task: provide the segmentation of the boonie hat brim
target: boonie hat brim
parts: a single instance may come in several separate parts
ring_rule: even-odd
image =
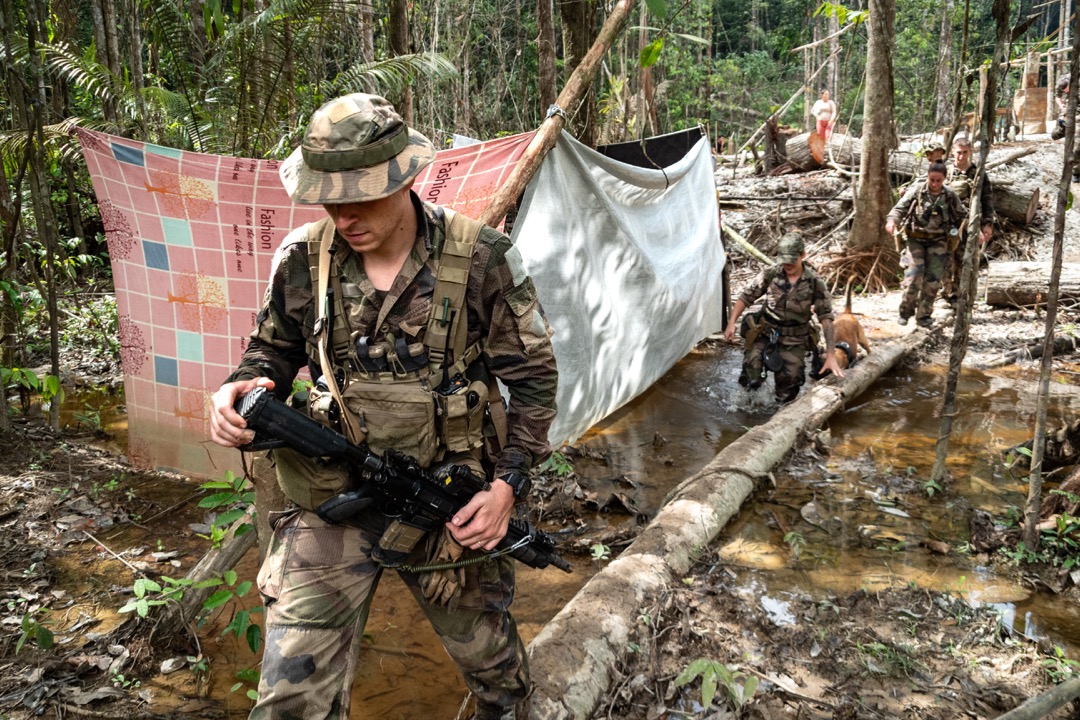
[[[284,162],[279,171],[281,181],[294,202],[302,204],[336,204],[366,202],[387,197],[410,185],[425,167],[434,160],[436,152],[434,145],[422,134],[408,127],[408,143],[402,151],[384,162],[372,166],[350,170],[325,171],[312,169],[304,162],[303,147],[297,147]]]

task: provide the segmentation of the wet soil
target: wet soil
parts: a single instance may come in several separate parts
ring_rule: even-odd
[[[966,587],[939,587],[927,577],[854,587],[839,585],[825,597],[798,590],[772,593],[755,573],[784,567],[794,575],[814,573],[818,560],[800,554],[790,533],[806,505],[785,483],[819,473],[831,442],[826,436],[801,448],[763,491],[757,524],[768,529],[772,540],[752,547],[738,525],[703,554],[680,588],[642,609],[632,662],[615,670],[617,679],[595,718],[655,719],[662,718],[992,718],[1047,689],[1075,666],[1075,655],[1057,657],[1052,646],[1028,638],[1001,619],[994,604],[974,602]],[[255,660],[219,636],[229,616],[218,616],[199,632],[177,637],[159,637],[152,622],[137,622],[115,610],[133,597],[134,572],[182,577],[206,551],[207,512],[198,506],[200,482],[177,475],[139,472],[105,447],[109,438],[85,428],[97,424],[92,416],[55,437],[32,412],[1,440],[0,477],[0,717],[211,718],[244,717],[248,684],[230,693],[236,679],[196,673],[204,659],[239,656],[233,666],[253,665]],[[535,497],[545,523],[564,538],[563,552],[578,566],[596,566],[590,552],[618,553],[662,500],[662,491],[643,491],[643,476],[621,475],[599,483],[574,475],[538,478]],[[1006,351],[1043,337],[1045,317],[1033,310],[997,310],[976,306],[968,363],[992,362]],[[409,669],[453,673],[435,646],[383,643],[380,629],[414,623],[409,615],[390,615],[369,622],[376,675],[364,680],[391,691]],[[854,305],[873,339],[904,332],[894,321],[899,294],[857,295]],[[1058,588],[1060,603],[1077,604],[1076,589],[1052,569],[1018,571],[1002,566],[1021,585]],[[418,708],[405,701],[383,718],[453,718],[465,691],[458,684],[441,705]],[[575,590],[560,587],[545,604],[526,606],[519,618],[528,641]],[[1045,258],[1048,219],[1040,227],[1010,231],[1025,257]],[[656,448],[656,462],[675,469],[685,457],[667,438],[647,430],[637,441]],[[619,446],[597,451],[595,438],[569,453],[578,467],[603,466]],[[925,498],[924,487],[898,471],[886,479],[893,496]],[[1076,356],[1055,359],[1055,383],[1080,384]],[[912,362],[942,362],[948,353],[947,328]],[[522,596],[546,593],[544,579],[521,573]],[[896,544],[897,537],[871,533],[836,543]],[[705,427],[699,431],[719,450],[732,429]],[[844,470],[886,482],[870,459]],[[757,270],[736,256],[734,288]],[[88,384],[115,388],[115,374],[95,377]],[[1065,308],[1059,327],[1076,326],[1076,310]],[[1064,709],[1051,717],[1080,717],[1076,710]],[[936,314],[946,326],[950,312],[942,306]],[[45,649],[45,629],[53,634],[55,645]],[[706,363],[714,354],[702,353],[690,360]],[[166,660],[180,670],[163,674]],[[754,410],[738,421],[754,424]],[[253,561],[239,571],[253,576]]]

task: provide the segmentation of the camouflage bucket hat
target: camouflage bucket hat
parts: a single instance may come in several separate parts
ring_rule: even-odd
[[[944,153],[946,149],[942,143],[938,141],[934,141],[926,146],[924,155],[928,156],[935,152]]]
[[[389,102],[380,96],[356,93],[327,102],[312,115],[301,144],[282,164],[279,174],[285,188],[294,201],[301,204],[333,204],[371,201],[386,197],[408,186],[435,157],[435,147],[425,136],[407,127]]]
[[[779,240],[778,247],[777,262],[784,264],[795,263],[804,250],[804,243],[801,237],[795,233],[787,233]]]

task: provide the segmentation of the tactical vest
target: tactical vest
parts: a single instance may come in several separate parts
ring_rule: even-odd
[[[484,347],[483,339],[467,346],[466,293],[473,253],[484,224],[442,207],[445,217],[445,237],[441,247],[434,249],[436,278],[423,342],[409,343],[392,329],[381,342],[371,344],[350,334],[341,290],[338,264],[330,252],[336,229],[330,217],[309,226],[307,233],[308,255],[317,312],[313,336],[308,340],[308,356],[318,358],[323,375],[308,394],[307,411],[311,416],[345,433],[353,443],[366,443],[375,454],[391,449],[413,456],[424,468],[450,454],[468,453],[476,457],[485,441],[484,418],[490,418],[489,433],[505,441],[505,414],[497,385],[477,362]],[[302,507],[313,509],[326,499],[347,489],[348,470],[306,460],[294,453],[275,451],[279,467],[279,481],[286,496]],[[381,326],[390,308],[385,302],[373,327]]]
[[[905,219],[904,225],[906,234],[910,237],[921,239],[944,237],[956,224],[949,207],[948,194],[951,190],[947,187],[943,187],[936,200],[929,195],[925,181],[923,181],[912,202]],[[930,229],[931,218],[936,208],[941,214],[940,230],[934,231]],[[939,209],[937,202],[942,203]]]

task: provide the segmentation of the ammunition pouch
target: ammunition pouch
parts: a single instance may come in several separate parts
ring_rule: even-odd
[[[435,393],[439,434],[448,452],[468,451],[481,446],[484,439],[483,434],[485,411],[488,406],[488,385],[480,381],[470,382],[459,376],[447,384],[447,388]]]
[[[342,390],[343,411],[351,413],[364,438],[349,438],[356,444],[365,441],[372,452],[378,455],[390,449],[395,449],[416,459],[422,467],[426,467],[437,458],[439,447],[434,393],[417,377],[398,380],[370,381],[355,378]]]
[[[314,511],[329,500],[350,490],[351,486],[351,474],[347,463],[340,460],[325,460],[309,457],[287,447],[280,447],[272,450],[270,456],[274,463],[279,485],[285,497],[301,508]]]

